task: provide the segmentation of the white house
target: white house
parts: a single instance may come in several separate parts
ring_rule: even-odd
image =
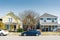
[[[40,27],[42,31],[53,31],[53,29],[58,27],[58,17],[50,14],[44,13],[46,14],[44,14],[40,16]]]

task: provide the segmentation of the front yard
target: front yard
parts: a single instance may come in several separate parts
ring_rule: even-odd
[[[60,32],[41,32],[42,35],[60,35]]]

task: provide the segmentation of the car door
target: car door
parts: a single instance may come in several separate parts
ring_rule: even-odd
[[[31,35],[35,35],[35,31],[33,30],[31,31],[30,32]]]
[[[32,36],[32,31],[27,31],[26,34],[30,36],[31,34]]]

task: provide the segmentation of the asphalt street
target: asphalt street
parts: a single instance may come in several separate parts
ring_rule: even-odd
[[[0,36],[0,40],[60,40],[60,36],[56,35],[55,36],[53,35],[45,36],[39,35],[41,36],[24,36],[12,35],[8,35],[6,36]]]

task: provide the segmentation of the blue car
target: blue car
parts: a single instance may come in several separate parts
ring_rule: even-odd
[[[21,33],[21,36],[37,36],[41,35],[41,32],[36,30],[31,30]]]

